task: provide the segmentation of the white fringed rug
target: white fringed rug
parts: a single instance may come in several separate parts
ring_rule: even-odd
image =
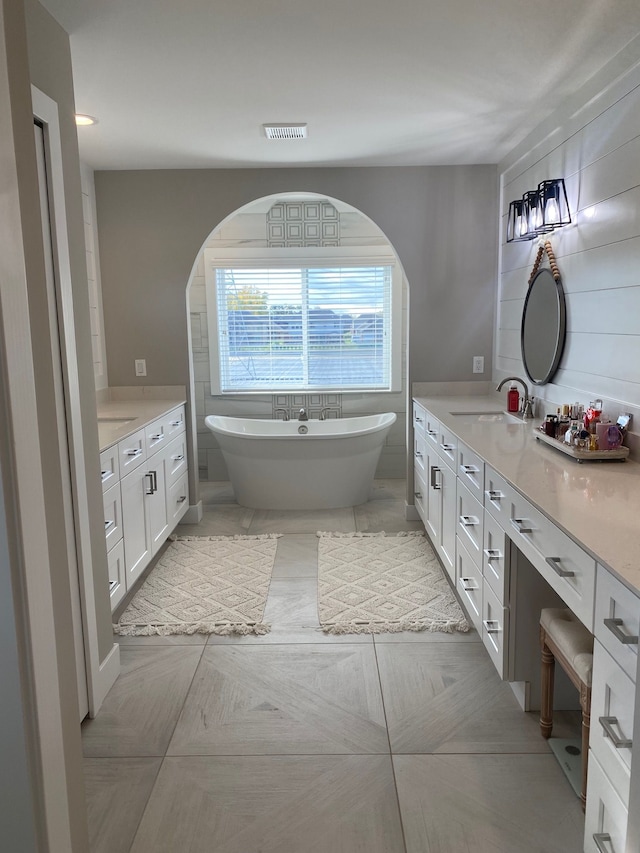
[[[320,624],[325,632],[333,634],[397,632],[404,631],[469,631],[469,626],[431,546],[421,532],[410,532],[389,536],[383,533],[319,533],[318,607]]]
[[[130,636],[186,634],[266,634],[271,628],[262,621],[274,563],[279,533],[256,536],[175,537],[114,626],[115,634]]]

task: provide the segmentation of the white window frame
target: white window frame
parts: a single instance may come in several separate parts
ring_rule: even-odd
[[[204,250],[204,258],[209,344],[211,391],[212,396],[233,395],[237,396],[264,395],[283,393],[364,393],[379,394],[400,392],[402,383],[402,356],[403,274],[399,263],[387,246],[353,247],[251,248],[209,248]],[[391,278],[390,359],[390,387],[382,389],[321,387],[289,389],[285,391],[279,388],[241,391],[223,391],[220,382],[220,361],[218,341],[218,323],[216,270],[221,268],[303,266],[339,264],[347,262],[351,265],[362,266],[390,266],[392,270]]]

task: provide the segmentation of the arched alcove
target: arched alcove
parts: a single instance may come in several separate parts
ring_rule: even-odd
[[[340,200],[317,194],[295,192],[267,196],[241,207],[213,229],[198,253],[187,288],[187,305],[190,323],[189,346],[190,350],[192,409],[195,415],[194,442],[194,458],[198,467],[198,482],[228,480],[225,463],[214,437],[204,425],[206,415],[215,414],[255,418],[273,418],[276,410],[298,405],[300,395],[256,394],[246,395],[238,394],[212,395],[211,390],[210,337],[205,275],[205,254],[206,250],[244,248],[267,249],[282,245],[298,246],[335,245],[345,247],[386,247],[394,256],[401,272],[402,310],[401,381],[398,389],[391,392],[363,392],[326,395],[303,395],[311,417],[328,405],[338,417],[393,411],[397,414],[397,420],[382,451],[376,477],[404,479],[406,475],[407,354],[408,344],[408,282],[394,248],[379,227],[365,214]]]

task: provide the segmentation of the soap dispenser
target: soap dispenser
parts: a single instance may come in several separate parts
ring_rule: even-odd
[[[519,410],[519,392],[516,385],[512,384],[507,394],[507,411],[510,413],[517,413]]]

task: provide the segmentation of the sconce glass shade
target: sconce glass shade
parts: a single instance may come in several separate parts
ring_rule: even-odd
[[[541,182],[538,187],[538,193],[540,200],[542,219],[541,225],[544,232],[572,223],[568,203],[564,179],[554,179]]]
[[[544,224],[542,198],[539,190],[532,190],[526,192],[523,196],[523,212],[526,222],[527,239],[532,239],[550,229],[545,229]]]
[[[527,235],[527,222],[524,213],[524,204],[522,198],[511,202],[509,206],[507,225],[507,233],[506,242],[515,242],[532,239]]]

